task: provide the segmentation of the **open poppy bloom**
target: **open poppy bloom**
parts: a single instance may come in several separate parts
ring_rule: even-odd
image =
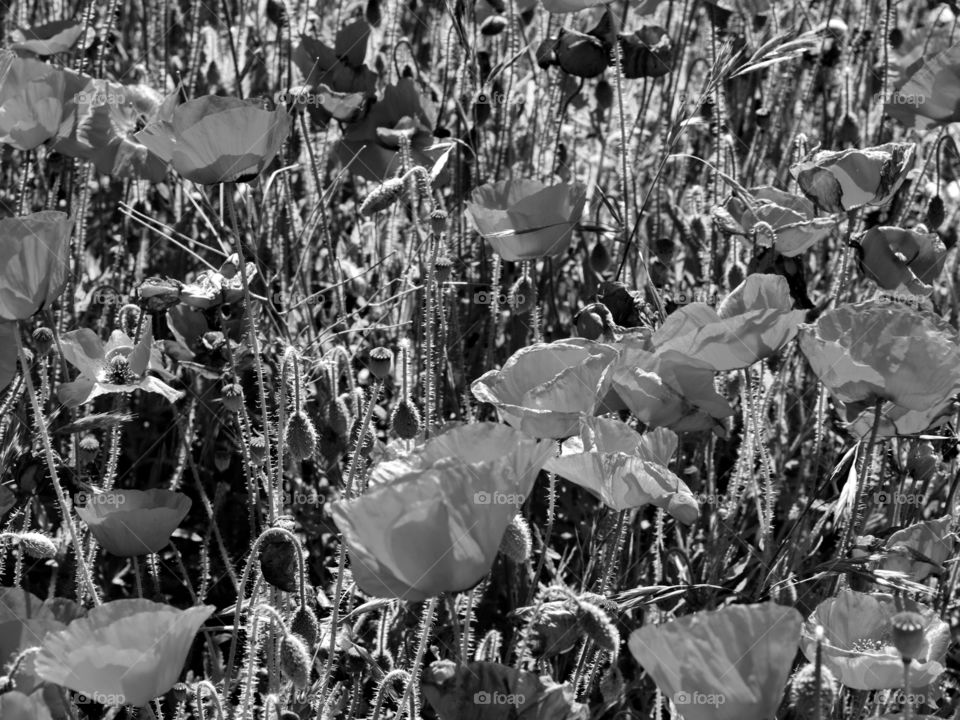
[[[422,692],[441,720],[498,720],[520,716],[525,720],[585,720],[589,717],[588,706],[575,702],[576,695],[568,684],[555,683],[550,677],[492,662],[474,661],[459,665],[449,660],[437,660],[423,674]],[[499,705],[477,699],[485,697],[492,698],[497,696],[510,699]]]
[[[436,122],[437,113],[432,103],[423,97],[411,78],[401,78],[396,85],[387,86],[382,100],[377,101],[364,119],[349,128],[335,147],[336,156],[344,164],[349,163],[352,172],[370,181],[380,182],[400,172],[402,164],[401,138],[406,137],[410,144],[411,159],[414,165],[431,168],[440,154],[432,149],[434,142],[433,132]]]
[[[66,284],[70,265],[69,244],[73,222],[66,214],[58,211],[43,211],[24,216],[0,220],[0,320],[12,321],[28,319],[44,307],[48,307],[62,292]]]
[[[775,231],[774,250],[785,257],[794,257],[830,236],[837,227],[837,221],[830,217],[814,217],[815,207],[810,200],[769,186],[751,187],[749,197],[732,196],[725,206],[727,210],[749,235],[760,222],[766,222]],[[766,238],[761,234],[755,239],[762,243]]]
[[[158,354],[153,347],[152,321],[148,318],[144,323],[140,340],[137,344],[122,331],[114,330],[106,344],[92,331],[85,328],[64,333],[61,337],[61,345],[64,358],[82,372],[76,380],[61,385],[58,391],[59,399],[69,407],[77,407],[101,395],[113,393],[130,393],[139,390],[160,394],[170,402],[175,402],[183,396],[182,392],[175,390],[161,380],[146,374],[149,369],[163,371]]]
[[[64,71],[66,86],[63,121],[52,148],[67,156],[92,161],[100,173],[125,178],[142,178],[154,183],[162,180],[166,173],[167,162],[137,140],[135,133],[143,125],[168,116],[176,99],[175,94],[164,103],[159,93],[144,85],[129,86],[71,71]]]
[[[207,95],[176,106],[169,121],[161,120],[152,123],[135,135],[135,139],[172,166],[186,179],[205,185],[229,182],[250,182],[256,178],[277,154],[290,131],[289,115],[283,106],[273,111],[263,109],[258,101]]]
[[[479,401],[493,404],[509,424],[534,437],[562,439],[577,434],[581,413],[594,414],[609,385],[606,370],[616,356],[616,350],[611,346],[583,339],[575,338],[547,343],[537,343],[521,349],[513,354],[500,370],[490,370],[472,383],[471,390]]]
[[[477,423],[458,427],[432,438],[410,456],[380,463],[373,470],[369,490],[354,500],[333,503],[332,515],[349,549],[353,576],[362,591],[371,596],[397,598],[414,603],[444,592],[459,592],[475,586],[492,567],[505,531],[530,491],[538,473],[554,449],[550,441],[536,441],[507,426],[491,423]]]
[[[358,20],[344,25],[337,34],[334,49],[316,39],[301,35],[300,45],[294,50],[292,58],[304,76],[304,82],[310,93],[308,103],[301,99],[314,121],[324,125],[332,118],[345,122],[356,121],[375,97],[377,75],[364,64],[371,26],[364,20]]]
[[[873,424],[875,404],[884,400],[878,432],[883,435],[919,433],[942,419],[952,405],[954,396],[960,389],[960,350],[954,328],[933,313],[914,310],[900,303],[868,302],[842,305],[821,315],[814,324],[801,326],[799,345],[814,371],[836,400],[843,404],[849,421],[857,420],[854,429],[861,434],[868,433]]]
[[[9,51],[0,51],[0,142],[21,150],[33,149],[55,136],[61,126],[65,89],[65,76],[61,71],[46,63],[27,58],[19,58]]]
[[[168,605],[141,599],[126,599],[108,602],[90,610],[86,616],[72,621],[64,630],[46,635],[36,659],[37,672],[42,679],[86,695],[105,705],[142,707],[171,688],[177,680],[197,632],[215,610],[214,606],[196,606],[184,611]]]
[[[479,231],[504,260],[517,261],[562,255],[570,245],[574,227],[581,217],[586,199],[586,187],[578,182],[547,186],[536,180],[523,179],[489,183],[475,189],[466,207]]]
[[[131,557],[157,552],[164,547],[191,507],[191,499],[182,493],[159,489],[144,490],[114,490],[88,495],[89,501],[85,506],[76,506],[76,512],[89,528],[96,539],[111,554],[122,557]]]
[[[687,485],[668,468],[678,443],[676,433],[662,428],[641,435],[619,420],[584,416],[581,421],[581,435],[563,441],[561,456],[549,459],[543,468],[589,490],[613,510],[619,511],[651,505],[664,509],[682,523],[689,524],[695,521],[699,513],[698,503]]]
[[[955,535],[951,529],[953,518],[947,515],[937,520],[923,521],[909,526],[890,535],[885,544],[885,551],[888,556],[880,564],[880,569],[902,572],[917,583],[934,573],[940,573],[944,571],[943,563],[954,555]]]
[[[77,41],[83,33],[83,26],[71,20],[62,20],[48,23],[31,28],[16,29],[11,35],[13,42],[10,46],[11,49],[25,51],[41,56],[50,56],[68,51]]]
[[[832,213],[854,210],[868,205],[875,206],[885,205],[895,194],[905,179],[914,157],[915,145],[911,143],[888,143],[883,145],[862,149],[855,148],[842,151],[820,151],[791,167],[790,171],[803,193],[822,210]]]
[[[882,289],[926,296],[934,292],[931,284],[942,272],[946,257],[947,249],[936,233],[928,233],[894,227],[873,227],[865,233],[860,241],[862,250],[860,264],[862,271]]]
[[[751,274],[728,295],[716,310],[708,303],[698,302],[685,305],[671,314],[652,337],[652,343],[658,353],[673,350],[704,363],[718,371],[741,369],[773,355],[794,338],[806,315],[804,310],[794,310],[787,280],[783,276],[770,274]]]
[[[780,703],[800,638],[803,619],[797,609],[771,603],[733,606],[714,611],[702,611],[662,624],[641,627],[630,635],[629,647],[636,660],[654,679],[661,692],[676,705],[684,720],[733,720],[773,718]]]
[[[814,662],[816,653],[816,627],[823,627],[822,661],[844,685],[857,690],[870,690],[900,688],[904,680],[902,656],[892,642],[891,618],[903,609],[892,595],[881,593],[863,593],[845,590],[820,604],[804,625],[801,647],[808,660]],[[939,619],[932,609],[904,599],[908,609],[921,615],[925,620],[923,646],[910,665],[910,682],[914,692],[919,692],[937,679],[944,670],[943,662],[950,642],[950,632],[948,624]]]
[[[704,361],[695,359],[673,350],[655,353],[636,344],[622,349],[610,369],[610,391],[603,401],[600,412],[613,412],[626,408],[650,428],[668,427],[678,432],[710,429],[722,433],[724,429],[718,421],[734,413],[728,402],[714,388],[714,369]]]
[[[218,304],[236,302],[243,298],[243,282],[237,266],[238,259],[235,253],[226,260],[218,271],[204,270],[199,273],[195,280],[182,286],[180,290],[180,300],[185,304],[198,309],[206,309]],[[247,262],[245,268],[248,283],[252,281],[257,273],[256,265],[252,262]]]
[[[909,75],[898,87],[884,107],[884,112],[907,126],[923,131],[960,120],[960,48],[952,42],[948,48],[939,53],[920,57],[908,70]]]

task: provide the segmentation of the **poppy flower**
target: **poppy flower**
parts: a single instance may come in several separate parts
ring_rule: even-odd
[[[49,64],[32,59],[16,57],[11,51],[0,51],[0,142],[21,150],[32,150],[56,135],[61,125],[66,80],[63,73]]]
[[[882,206],[892,199],[905,179],[914,157],[915,147],[914,143],[889,143],[864,149],[851,149],[840,151],[821,151],[791,167],[790,171],[803,193],[823,211],[833,213],[853,210],[867,205]]]
[[[916,582],[920,582],[930,575],[944,571],[942,563],[953,556],[956,536],[952,530],[953,518],[948,515],[939,519],[919,522],[891,534],[885,544],[885,552],[887,556],[880,564],[880,569],[901,572]]]
[[[74,223],[65,213],[57,211],[42,211],[28,215],[0,220],[0,320],[13,321],[27,319],[56,300],[66,285],[70,263],[69,241]]]
[[[815,206],[810,200],[769,186],[751,188],[748,195],[731,197],[725,207],[745,231],[750,234],[759,223],[764,222],[771,226],[776,234],[772,246],[776,252],[786,257],[794,257],[830,236],[837,227],[837,220],[831,217],[815,217]],[[756,239],[762,242],[765,237],[761,236]]]
[[[90,610],[86,616],[72,621],[64,630],[47,635],[36,658],[36,669],[41,678],[96,699],[106,705],[129,705],[141,707],[168,691],[176,682],[198,630],[215,610],[214,606],[196,606],[184,611],[171,606],[142,599],[126,599],[105,603]]]
[[[578,182],[547,186],[536,180],[523,179],[489,183],[475,189],[466,207],[479,231],[504,260],[517,261],[562,255],[571,243],[573,229],[582,214],[586,197],[586,186]]]
[[[0,694],[0,716],[6,720],[52,720],[52,714],[40,694],[27,695],[17,689]]]
[[[863,435],[873,424],[876,401],[883,401],[881,424],[878,431],[883,435],[915,433],[927,429],[949,409],[960,386],[960,350],[954,328],[933,313],[915,310],[901,304],[869,301],[863,303],[842,305],[821,315],[814,324],[801,326],[799,343],[811,366],[836,401],[843,404],[849,421],[860,418],[855,431]]]
[[[180,290],[180,300],[185,304],[198,309],[206,309],[222,303],[227,304],[236,302],[243,298],[243,281],[238,271],[236,254],[233,254],[221,267],[218,271],[208,270],[201,271],[195,280],[182,286]],[[256,265],[252,262],[247,262],[245,268],[248,283],[252,281],[257,273]]]
[[[493,404],[509,424],[534,437],[562,439],[577,434],[581,413],[594,414],[609,385],[606,370],[616,356],[616,351],[612,346],[577,338],[545,343],[537,343],[521,349],[512,355],[500,370],[492,370],[475,380],[470,389],[479,401]]]
[[[292,59],[304,76],[304,83],[310,91],[309,102],[304,103],[314,122],[325,125],[331,118],[346,122],[356,121],[374,98],[377,74],[368,68],[364,63],[369,41],[370,25],[364,20],[358,20],[344,25],[337,34],[334,49],[319,40],[303,35],[299,46],[293,52]]]
[[[335,155],[344,164],[348,164],[352,172],[372,182],[381,182],[401,171],[402,159],[400,151],[401,136],[409,137],[412,164],[430,168],[441,154],[433,149],[434,141],[433,130],[436,124],[437,113],[432,103],[423,97],[411,78],[401,78],[397,84],[387,86],[382,99],[375,103],[365,118],[348,129],[335,147]]]
[[[77,41],[83,33],[83,26],[71,20],[64,20],[49,23],[31,28],[15,30],[11,35],[12,42],[10,48],[14,50],[26,51],[39,56],[50,56],[68,51]]]
[[[441,720],[498,720],[520,716],[525,720],[585,720],[589,715],[587,706],[576,702],[576,696],[570,685],[557,683],[547,676],[493,662],[473,661],[460,665],[449,660],[439,660],[432,663],[424,672],[422,680],[422,692]]]
[[[814,661],[816,653],[816,628],[823,627],[822,661],[844,685],[857,690],[870,690],[899,688],[904,680],[901,653],[893,646],[891,620],[901,609],[899,602],[907,603],[909,610],[919,613],[925,622],[923,645],[910,666],[910,684],[914,691],[919,691],[934,682],[944,670],[943,663],[951,638],[948,624],[939,619],[933,610],[908,600],[900,601],[886,593],[862,593],[846,590],[820,604],[804,625],[801,647],[808,660]]]
[[[61,337],[61,346],[64,359],[80,370],[81,374],[76,380],[60,385],[58,396],[67,407],[77,407],[101,395],[113,393],[132,393],[138,389],[159,394],[172,403],[180,399],[184,393],[175,390],[161,380],[146,374],[149,369],[163,371],[157,351],[152,347],[152,321],[148,318],[144,323],[140,340],[135,346],[132,339],[120,330],[114,330],[107,342],[103,342],[93,331],[85,328],[64,333]]]
[[[940,275],[944,266],[947,250],[937,234],[893,227],[882,226],[872,228],[865,233],[861,239],[860,267],[866,276],[877,283],[880,288],[926,296],[933,292],[932,282]]]
[[[719,371],[742,369],[773,355],[796,336],[799,326],[805,319],[805,310],[793,310],[793,301],[786,278],[780,275],[752,274],[731,292],[715,311],[708,303],[697,302],[682,306],[669,316],[653,336],[652,343],[658,352],[673,350],[700,361]]]
[[[636,660],[654,679],[661,692],[676,705],[685,720],[740,720],[744,718],[773,718],[780,703],[800,639],[803,618],[796,609],[772,603],[733,606],[714,611],[702,611],[659,625],[645,626],[631,633],[629,647]]]
[[[674,60],[672,41],[664,28],[656,25],[643,25],[631,34],[621,34],[619,38],[622,50],[622,61],[624,76],[629,79],[662,77],[672,70]]]
[[[582,417],[580,436],[563,441],[560,456],[549,459],[543,468],[589,490],[613,510],[620,511],[650,505],[663,508],[683,524],[690,524],[695,521],[699,513],[698,503],[687,485],[668,468],[678,443],[676,433],[662,428],[641,435],[621,421],[603,418]]]
[[[229,182],[249,182],[255,179],[277,154],[290,131],[289,115],[284,107],[271,111],[263,109],[258,101],[208,95],[177,105],[169,121],[161,120],[152,123],[135,135],[135,139],[172,166],[186,179],[205,185]]]
[[[691,358],[677,351],[654,352],[636,344],[622,349],[610,369],[610,391],[602,403],[600,412],[613,412],[625,408],[650,428],[668,427],[678,432],[712,429],[716,432],[724,432],[719,420],[734,414],[729,404],[714,388],[714,369],[704,361]]]
[[[884,107],[884,112],[908,127],[923,131],[960,120],[960,49],[952,42],[947,49],[935,54],[921,55],[917,61],[908,68],[908,76],[898,84],[895,91]]]
[[[99,543],[111,554],[122,557],[131,557],[157,552],[164,547],[191,507],[191,499],[182,493],[159,489],[144,490],[115,490],[88,495],[88,504],[75,506],[77,514],[86,524]]]
[[[158,183],[166,174],[166,161],[137,140],[135,133],[143,125],[168,116],[176,99],[176,94],[166,101],[153,89],[143,85],[127,86],[72,71],[63,71],[66,82],[66,99],[61,127],[52,145],[53,149],[67,156],[92,161],[100,173],[125,178],[141,178]]]
[[[425,445],[407,457],[379,463],[373,470],[369,489],[357,499],[334,503],[332,515],[349,549],[353,576],[361,590],[368,595],[417,602],[444,592],[459,592],[473,587],[490,571],[508,525],[531,489],[539,471],[554,449],[549,441],[534,441],[516,430],[494,423],[476,423],[455,428],[428,440]]]

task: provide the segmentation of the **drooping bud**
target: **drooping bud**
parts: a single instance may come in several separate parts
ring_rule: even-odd
[[[285,442],[291,456],[296,460],[306,460],[312,458],[317,446],[317,433],[312,421],[305,411],[301,410],[292,414],[287,422],[285,430]]]
[[[280,653],[280,671],[288,679],[292,681],[295,687],[301,690],[307,687],[310,679],[311,659],[306,647],[303,642],[298,636],[289,633],[281,640]]]
[[[402,399],[395,408],[391,417],[391,428],[401,439],[408,440],[416,438],[419,434],[422,426],[420,414],[415,404],[408,399]]]
[[[603,609],[592,603],[580,600],[578,616],[584,633],[600,648],[616,656],[618,652],[620,643],[620,634]]]
[[[311,608],[305,605],[300,605],[291,619],[289,628],[291,633],[295,634],[303,639],[308,648],[312,648],[316,643],[319,636],[319,622],[317,616]]]
[[[500,544],[499,551],[515,563],[520,564],[525,562],[530,558],[532,551],[532,541],[529,527],[522,515],[516,514],[508,526]]]
[[[44,534],[39,532],[25,532],[17,534],[20,546],[27,555],[39,559],[49,559],[55,557],[57,550],[56,545],[51,538]]]
[[[392,206],[400,197],[404,190],[405,184],[403,178],[390,178],[384,182],[370,193],[361,205],[360,210],[361,215],[368,217],[373,215]]]

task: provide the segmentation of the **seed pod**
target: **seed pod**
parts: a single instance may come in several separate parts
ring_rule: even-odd
[[[287,679],[291,680],[296,688],[303,690],[309,685],[311,665],[310,655],[301,639],[295,635],[287,633],[282,640],[280,648],[280,671]]]
[[[388,208],[394,204],[400,197],[404,189],[404,180],[401,178],[390,178],[384,182],[370,193],[361,205],[360,210],[361,215],[368,217]]]
[[[289,630],[303,639],[308,648],[313,648],[319,637],[319,622],[317,616],[311,608],[305,605],[300,605],[291,620]]]
[[[189,692],[188,686],[182,682],[176,682],[171,689],[174,698],[177,703],[182,703],[186,702]]]
[[[819,708],[818,704],[818,685],[815,665],[807,664],[796,672],[790,684],[789,695],[789,702],[797,717],[801,720],[815,720],[819,718],[825,719],[830,717],[837,694],[837,683],[831,671],[825,665],[821,665],[821,673],[819,681]]]
[[[516,514],[508,526],[500,544],[499,551],[515,563],[522,564],[528,560],[532,552],[532,541],[529,527],[522,515]]]
[[[17,535],[20,546],[25,553],[33,558],[42,559],[49,559],[56,556],[56,545],[51,538],[39,532],[24,532]]]
[[[394,356],[392,352],[386,347],[381,346],[372,349],[369,354],[369,362],[368,366],[371,373],[377,378],[381,380],[388,378],[392,369]]]
[[[255,462],[261,462],[265,459],[266,453],[266,445],[265,438],[261,435],[253,435],[250,439],[248,447],[252,458]]]
[[[306,460],[312,458],[317,446],[317,434],[313,423],[305,411],[301,410],[292,414],[287,422],[285,430],[285,442],[290,455],[296,460]]]
[[[395,408],[391,417],[391,428],[401,439],[408,440],[416,438],[420,433],[422,425],[420,414],[415,404],[410,399],[402,399]]]
[[[221,402],[226,410],[232,413],[238,413],[241,409],[243,405],[243,401],[244,397],[242,387],[236,383],[229,383],[224,385],[221,391]]]
[[[560,34],[556,49],[557,62],[564,71],[574,76],[584,78],[591,78],[600,75],[607,67],[609,63],[609,52],[602,42],[594,37],[574,30],[564,29]]]
[[[35,329],[32,334],[32,338],[36,352],[41,356],[46,355],[52,348],[54,341],[54,336],[52,330],[44,325]]]
[[[898,613],[891,618],[892,642],[905,660],[918,657],[922,649],[924,640],[924,631],[926,624],[922,616],[914,612],[904,611]]]
[[[91,434],[86,434],[79,441],[78,461],[81,467],[84,467],[95,459],[99,452],[100,446],[99,442],[95,436]]]
[[[435,269],[437,276],[438,283],[445,283],[449,281],[452,273],[453,262],[447,255],[442,255],[437,258],[435,265]]]
[[[448,215],[445,210],[439,208],[432,211],[430,217],[431,228],[434,234],[438,236],[442,234],[446,228],[448,219]]]

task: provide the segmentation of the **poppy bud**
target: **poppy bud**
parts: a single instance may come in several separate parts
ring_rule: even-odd
[[[52,348],[54,340],[54,336],[52,330],[47,327],[43,326],[35,329],[32,334],[35,349],[39,355],[46,355]]]
[[[536,51],[536,59],[538,66],[542,69],[547,69],[557,63],[557,56],[556,51],[558,44],[558,39],[555,37],[550,37],[540,43]]]
[[[232,413],[236,413],[240,411],[243,405],[244,398],[242,387],[236,383],[229,383],[222,387],[221,396],[221,402],[226,410]]]
[[[391,428],[401,439],[408,440],[416,438],[420,433],[422,424],[420,414],[415,404],[408,399],[402,399],[395,408],[391,418]]]
[[[600,75],[607,67],[609,63],[609,53],[601,41],[594,37],[574,30],[565,29],[561,33],[557,43],[556,52],[557,61],[562,69],[571,75],[583,78],[591,78]]]
[[[608,250],[604,243],[598,240],[595,244],[591,251],[590,258],[590,267],[598,274],[602,273],[611,266],[612,259]]]
[[[302,690],[308,686],[310,677],[311,663],[310,655],[301,639],[294,634],[286,634],[281,642],[280,653],[280,670],[285,677],[292,681],[295,687]]]
[[[291,633],[295,634],[302,638],[308,647],[311,648],[315,645],[319,636],[319,622],[317,617],[313,610],[305,605],[300,605],[291,620],[289,629]]]
[[[261,435],[255,435],[250,438],[249,445],[249,450],[252,457],[255,462],[262,462],[265,457],[266,449],[265,438]]]
[[[393,354],[388,348],[380,346],[371,350],[369,354],[369,369],[372,374],[380,380],[384,380],[389,377],[393,364]]]
[[[578,335],[589,340],[596,340],[601,337],[604,331],[604,324],[600,315],[592,311],[589,311],[578,314],[576,322]]]
[[[448,215],[444,209],[437,209],[432,211],[430,216],[431,228],[434,234],[440,236],[446,228],[448,217]]]
[[[792,708],[800,720],[816,720],[816,718],[829,718],[837,695],[836,681],[832,673],[826,665],[822,665],[819,683],[819,708],[818,704],[818,684],[816,674],[816,666],[812,664],[807,664],[796,672],[790,684],[789,695],[789,701]]]
[[[543,659],[547,659],[566,652],[573,648],[584,632],[577,613],[567,607],[566,603],[557,601],[544,603],[531,626],[527,641],[532,652]]]
[[[922,649],[924,638],[924,631],[926,624],[922,616],[914,612],[905,611],[897,613],[891,620],[892,634],[892,641],[897,650],[901,653],[905,661],[918,657]]]
[[[351,420],[349,412],[345,401],[342,397],[338,397],[328,405],[328,423],[332,430],[338,435],[343,436],[347,434]]]
[[[176,682],[171,689],[174,698],[177,703],[182,703],[186,702],[188,695],[188,686],[182,682]]]
[[[496,14],[486,18],[481,25],[480,30],[482,35],[487,36],[495,36],[500,34],[507,28],[508,22],[504,16]]]
[[[317,441],[317,434],[313,423],[305,411],[301,410],[292,414],[287,422],[284,436],[287,447],[292,457],[297,460],[306,460],[311,458],[315,452]]]
[[[438,283],[445,283],[449,281],[452,273],[453,262],[447,255],[443,255],[438,257],[435,264],[435,269],[437,276]]]
[[[259,556],[260,567],[264,578],[269,584],[286,592],[296,592],[299,586],[298,579],[298,564],[296,555],[298,548],[286,537],[271,535],[262,541]]]
[[[26,554],[34,558],[41,559],[49,559],[55,557],[56,553],[56,546],[52,539],[42,533],[36,532],[25,532],[19,534],[18,538],[20,546]]]
[[[517,514],[508,526],[500,544],[499,551],[515,563],[522,564],[528,560],[532,552],[532,540],[528,524],[521,515]]]
[[[578,616],[584,634],[600,648],[614,655],[618,654],[620,639],[619,632],[610,620],[605,611],[591,603],[580,601]]]
[[[945,208],[943,198],[938,194],[932,198],[928,207],[926,218],[926,225],[931,228],[936,229],[945,221]]]
[[[79,440],[78,459],[81,467],[84,467],[95,459],[99,451],[100,447],[99,442],[95,436],[91,434],[86,434]]]
[[[614,93],[611,85],[606,79],[600,79],[595,87],[594,92],[598,107],[605,110],[612,107],[614,99]]]
[[[523,276],[514,283],[510,290],[508,298],[508,303],[515,313],[520,314],[530,312],[534,307],[536,303],[536,288],[529,276]]]
[[[401,178],[390,178],[384,182],[367,196],[360,208],[361,215],[369,217],[392,206],[400,197],[404,189],[404,180]]]

